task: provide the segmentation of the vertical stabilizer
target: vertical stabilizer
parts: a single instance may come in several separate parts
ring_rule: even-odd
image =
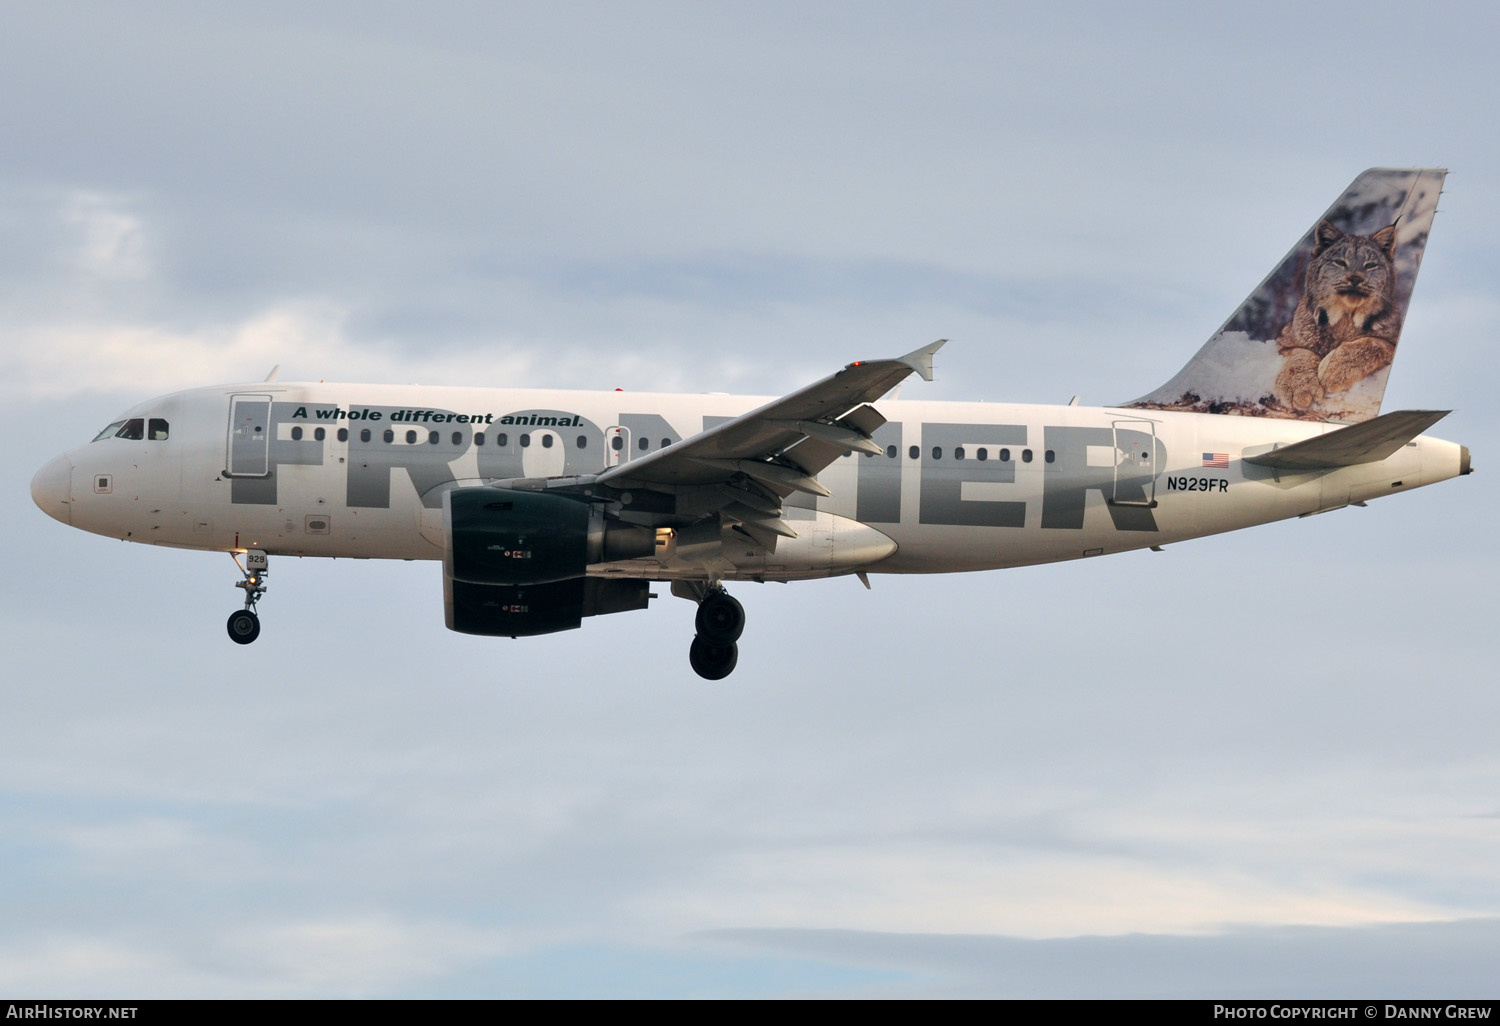
[[[1193,358],[1168,384],[1126,405],[1132,407],[1310,420],[1364,421],[1377,416],[1446,172],[1439,170],[1372,169],[1361,174]]]

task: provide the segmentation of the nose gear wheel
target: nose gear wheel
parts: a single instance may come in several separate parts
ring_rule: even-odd
[[[268,555],[262,550],[250,550],[245,553],[246,559],[242,564],[238,554],[231,553],[244,578],[234,584],[245,592],[244,608],[231,614],[226,624],[226,630],[231,640],[240,645],[248,645],[258,638],[260,631],[260,621],[255,609],[257,602],[267,591]]]
[[[253,642],[258,636],[260,632],[260,622],[257,614],[249,610],[237,610],[230,615],[226,624],[228,635],[234,642],[244,645]]]

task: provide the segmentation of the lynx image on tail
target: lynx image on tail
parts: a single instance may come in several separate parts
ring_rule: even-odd
[[[1386,383],[1446,172],[1439,170],[1370,169],[1362,174],[1177,375],[1161,388],[1126,405],[1139,408],[1194,411],[1321,421],[1361,422],[1378,415]]]
[[[1342,392],[1391,363],[1402,320],[1394,302],[1396,226],[1388,226],[1369,236],[1347,235],[1325,220],[1315,230],[1315,247],[1305,275],[1304,295],[1292,320],[1278,337],[1278,350],[1286,360],[1275,382],[1275,396],[1285,405],[1299,412],[1310,410],[1328,394]]]

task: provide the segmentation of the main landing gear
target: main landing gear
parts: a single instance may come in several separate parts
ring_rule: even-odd
[[[737,663],[737,642],[745,627],[745,615],[742,605],[719,585],[708,589],[700,600],[695,622],[696,635],[690,647],[689,658],[693,670],[700,676],[709,680],[719,680],[730,675]]]
[[[245,579],[234,584],[245,592],[244,608],[231,614],[226,625],[229,637],[238,644],[247,645],[256,640],[260,632],[260,622],[255,610],[256,603],[267,590],[265,580],[268,570],[268,554],[260,550],[248,550],[245,563],[241,564],[238,555],[232,554]]]

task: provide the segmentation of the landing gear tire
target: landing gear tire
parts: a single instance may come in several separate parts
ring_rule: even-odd
[[[242,645],[247,645],[256,640],[260,632],[260,622],[258,617],[254,612],[247,610],[236,610],[228,619],[226,626],[229,637],[235,642]]]
[[[732,642],[725,645],[714,645],[700,636],[694,638],[690,648],[689,659],[693,670],[701,677],[708,680],[719,680],[728,676],[734,669],[737,663],[737,645]]]
[[[247,645],[256,640],[260,632],[260,622],[255,610],[256,603],[267,590],[266,579],[268,567],[267,553],[261,549],[244,550],[245,562],[241,563],[239,556],[235,551],[230,553],[242,575],[243,579],[234,585],[245,593],[244,608],[230,615],[226,627],[230,639],[239,645]]]
[[[742,636],[746,619],[744,609],[739,602],[721,588],[708,594],[699,605],[695,621],[697,636],[712,646],[731,646]]]

